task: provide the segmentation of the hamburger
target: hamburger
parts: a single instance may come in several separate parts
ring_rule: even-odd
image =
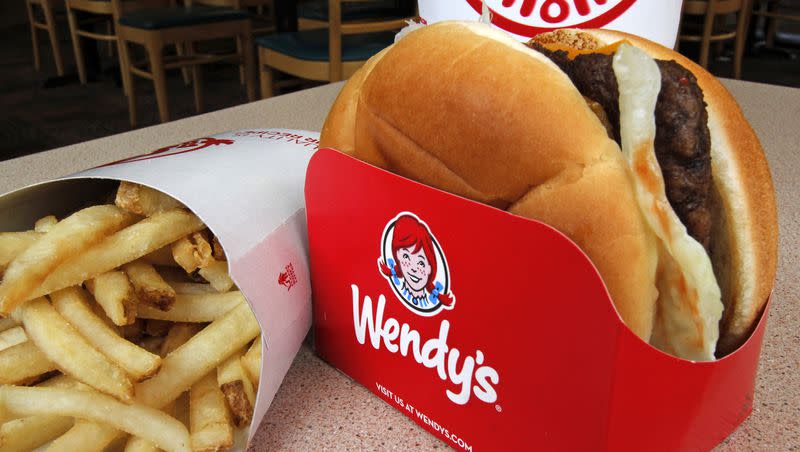
[[[551,225],[568,236],[588,255],[602,276],[620,317],[638,337],[667,353],[690,360],[711,360],[731,352],[746,340],[769,297],[776,269],[777,219],[771,175],[758,140],[733,98],[711,74],[672,50],[634,36],[606,30],[557,30],[523,44],[481,23],[443,22],[405,33],[400,40],[368,61],[345,85],[330,112],[322,130],[321,143],[408,178]]]

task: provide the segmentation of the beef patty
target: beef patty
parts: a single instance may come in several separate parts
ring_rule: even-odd
[[[655,60],[661,72],[661,89],[657,101],[655,114],[656,124],[655,151],[664,179],[667,198],[692,237],[710,251],[710,245],[713,207],[710,144],[707,111],[702,92],[693,74],[675,61]],[[617,82],[612,65],[613,56],[599,53],[580,54],[570,59],[565,51],[552,51],[536,43],[529,43],[531,47],[547,56],[566,73],[583,96],[601,105],[607,116],[610,137],[620,143],[619,94]]]

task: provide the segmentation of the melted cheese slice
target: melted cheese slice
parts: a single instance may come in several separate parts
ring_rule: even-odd
[[[723,309],[720,290],[713,272],[711,261],[703,246],[691,237],[667,200],[662,173],[655,155],[654,144],[656,130],[655,121],[655,107],[661,84],[660,70],[654,60],[639,49],[627,44],[621,44],[614,56],[613,67],[619,86],[620,129],[622,148],[635,182],[636,198],[643,215],[660,242],[659,268],[657,285],[659,290],[658,311],[651,343],[662,350],[686,359],[701,361],[714,360],[714,352],[719,334],[718,325]]]

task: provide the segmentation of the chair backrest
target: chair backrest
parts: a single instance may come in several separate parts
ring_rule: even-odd
[[[342,3],[377,3],[381,0],[328,0],[328,16],[330,81],[338,81],[343,78],[342,59],[342,36],[350,34],[368,33],[394,30],[398,30],[406,25],[406,21],[414,18],[416,13],[407,17],[375,18],[343,23],[342,18]],[[399,9],[409,0],[395,0]]]

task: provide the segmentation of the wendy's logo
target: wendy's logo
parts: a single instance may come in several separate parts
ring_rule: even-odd
[[[449,269],[442,249],[426,224],[412,213],[403,212],[388,223],[384,230],[381,245],[381,256],[378,260],[379,271],[386,278],[396,295],[405,306],[417,314],[424,316],[432,316],[444,309],[454,309],[455,297],[450,290],[450,282]]]
[[[484,1],[487,5],[492,14],[492,23],[505,30],[521,36],[532,37],[538,34],[560,28],[601,28],[624,14],[637,0],[465,0],[476,12],[481,13]]]

